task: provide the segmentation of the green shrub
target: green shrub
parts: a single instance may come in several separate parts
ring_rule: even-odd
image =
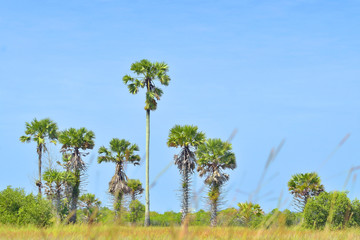
[[[190,214],[190,225],[197,226],[208,226],[210,222],[210,212],[207,212],[201,209],[197,212],[193,213]]]
[[[27,195],[25,194],[24,190],[19,188],[13,189],[9,186],[6,189],[0,192],[0,223],[4,224],[25,225],[30,224],[38,226],[47,226],[51,224],[52,212],[51,203],[43,198],[39,196],[35,196],[31,194]]]
[[[156,226],[168,226],[181,225],[181,213],[178,213],[171,211],[167,212],[162,213],[164,214],[160,214],[156,212],[150,212],[150,215],[151,225]]]
[[[351,204],[352,211],[350,217],[349,225],[353,227],[359,227],[360,225],[360,201],[358,199],[354,199]]]
[[[141,221],[144,218],[145,214],[145,205],[143,204],[138,200],[133,200],[129,205],[129,212],[127,216],[129,222],[134,223]]]
[[[351,203],[345,192],[332,192],[328,193],[324,192],[319,195],[313,198],[308,201],[305,207],[304,214],[304,226],[308,228],[312,228],[321,229],[328,225],[332,229],[339,229],[344,227],[348,225],[351,214]]]

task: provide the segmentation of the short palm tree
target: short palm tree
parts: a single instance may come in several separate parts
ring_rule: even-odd
[[[79,197],[80,205],[84,208],[85,218],[87,219],[85,219],[89,224],[93,223],[96,218],[96,216],[99,211],[100,205],[101,205],[101,201],[94,196],[96,195],[89,193],[87,193],[82,195]]]
[[[223,172],[227,169],[236,169],[236,161],[235,154],[231,151],[232,147],[230,143],[224,142],[220,139],[208,139],[205,143],[198,146],[196,153],[198,160],[198,166],[197,170],[199,173],[200,177],[206,176],[205,182],[210,188],[208,195],[211,209],[211,226],[216,226],[217,222],[216,220],[218,208],[220,194],[222,185],[229,179],[229,175]]]
[[[291,194],[293,194],[294,198],[294,203],[297,208],[301,211],[303,211],[307,202],[309,198],[319,195],[320,193],[324,191],[324,187],[321,183],[320,177],[319,177],[317,173],[313,172],[311,173],[302,173],[293,175],[291,179],[289,180],[288,184],[288,188]]]
[[[142,61],[136,62],[131,65],[131,70],[138,76],[134,78],[129,75],[125,75],[123,78],[123,82],[127,84],[130,94],[137,94],[140,88],[145,88],[146,90],[145,106],[144,108],[146,112],[146,179],[145,210],[145,226],[150,226],[150,206],[149,183],[149,156],[150,134],[150,111],[156,110],[157,106],[157,102],[160,98],[164,92],[160,88],[156,87],[154,81],[157,80],[163,85],[167,86],[170,82],[170,78],[167,74],[169,68],[167,64],[163,62],[157,62],[153,63],[148,60],[144,59]]]
[[[121,203],[123,194],[131,193],[131,190],[127,184],[128,177],[125,172],[126,163],[130,163],[134,165],[139,165],[140,160],[140,156],[135,153],[139,151],[137,144],[132,144],[128,141],[124,139],[113,138],[110,142],[110,148],[108,149],[103,146],[99,148],[98,152],[100,155],[98,158],[98,163],[107,162],[112,162],[116,164],[115,174],[114,175],[109,183],[109,191],[115,198],[114,207],[117,214],[121,212]]]
[[[72,224],[76,222],[76,214],[77,206],[80,190],[81,177],[81,173],[85,170],[86,166],[81,157],[88,155],[88,152],[84,152],[89,149],[93,149],[94,145],[94,140],[95,136],[94,132],[90,131],[85,128],[76,129],[74,128],[69,128],[69,129],[62,131],[59,136],[59,141],[62,145],[61,151],[67,156],[69,157],[66,163],[67,165],[66,169],[73,172],[75,177],[75,181],[73,186],[71,186],[70,208],[71,212],[71,216],[69,220]]]
[[[143,190],[142,183],[137,179],[129,179],[127,183],[127,184],[130,189],[131,200],[134,201],[136,200],[137,196],[138,196],[143,193],[144,189]]]
[[[36,118],[32,122],[28,123],[28,122],[25,123],[26,127],[25,133],[26,135],[20,137],[20,141],[28,143],[32,140],[37,143],[38,165],[38,170],[39,178],[36,183],[40,196],[41,194],[42,183],[41,179],[42,173],[41,167],[42,169],[42,153],[47,151],[46,144],[46,139],[50,140],[52,143],[56,144],[57,136],[57,131],[58,129],[57,124],[48,118],[43,119],[38,121]]]
[[[244,224],[246,226],[248,226],[250,221],[254,218],[254,217],[263,215],[264,213],[259,204],[255,204],[251,202],[246,202],[244,203],[238,203],[239,208],[238,213],[238,215],[240,219]]]
[[[65,190],[65,185],[73,185],[75,182],[75,177],[73,173],[65,171],[62,172],[55,169],[48,169],[43,173],[43,178],[45,182],[45,192],[46,194],[54,204],[58,216],[60,216],[61,206],[61,201],[63,194]]]
[[[205,142],[205,134],[202,132],[198,132],[198,127],[189,125],[179,126],[181,125],[175,125],[170,131],[168,138],[167,145],[170,147],[180,147],[181,149],[179,154],[174,156],[175,162],[182,176],[182,202],[181,206],[182,210],[182,222],[183,222],[189,211],[190,187],[191,177],[194,172],[196,161],[195,153],[197,146]]]

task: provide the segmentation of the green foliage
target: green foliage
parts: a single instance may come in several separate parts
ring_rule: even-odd
[[[88,149],[93,149],[94,145],[94,141],[95,135],[93,131],[89,131],[85,128],[84,127],[79,129],[71,128],[70,128],[61,132],[59,136],[59,142],[64,145],[62,145],[62,150],[66,150],[79,149],[87,150]]]
[[[244,203],[238,203],[239,210],[237,215],[240,221],[243,225],[248,226],[251,221],[257,217],[259,217],[264,214],[264,213],[259,204],[254,204],[250,202],[246,202]]]
[[[98,220],[99,210],[101,203],[95,196],[96,195],[89,193],[85,193],[87,194],[84,194],[79,197],[80,205],[84,214],[84,217],[86,222],[89,223],[97,222]]]
[[[150,212],[151,225],[154,226],[172,226],[181,225],[181,213],[177,213],[172,211],[169,211],[167,212],[162,213],[164,214],[160,214],[156,212]]]
[[[47,226],[51,224],[52,213],[51,204],[40,196],[35,196],[31,194],[26,195],[23,189],[18,188],[14,189],[9,186],[4,190],[0,192],[0,223],[4,224],[25,225],[32,224],[40,227]]]
[[[25,133],[26,135],[20,137],[20,141],[23,142],[29,142],[32,140],[37,143],[37,145],[43,144],[44,146],[45,142],[45,139],[48,138],[51,142],[56,143],[57,135],[58,135],[57,131],[58,129],[57,124],[48,118],[40,120],[38,121],[35,117],[34,119],[31,123],[26,122],[25,124],[26,128]],[[46,151],[46,147],[42,150]]]
[[[351,214],[351,203],[345,192],[332,192],[328,193],[324,192],[319,195],[309,200],[305,207],[304,214],[304,226],[308,228],[323,229],[326,225],[332,229],[339,229],[344,227],[348,225]]]
[[[253,222],[253,226],[254,225],[258,227],[273,228],[286,227],[290,227],[295,226],[300,224],[302,220],[303,213],[299,212],[291,212],[290,210],[286,209],[282,212],[276,208],[277,209],[274,209],[269,213],[265,215],[261,218],[261,221],[257,221],[257,223]]]
[[[169,134],[167,142],[168,147],[183,147],[181,148],[188,146],[196,147],[199,145],[204,143],[205,139],[205,134],[202,132],[198,132],[198,128],[197,126],[189,125],[179,126],[181,125],[175,125],[172,129],[171,127]]]
[[[302,211],[304,210],[306,204],[308,199],[319,194],[324,191],[324,187],[321,183],[320,177],[315,172],[311,172],[313,173],[296,174],[292,176],[288,183],[288,188],[290,192],[290,193],[294,195],[294,203],[297,208]]]
[[[139,147],[135,144],[132,144],[128,141],[124,139],[113,138],[110,142],[110,146],[108,150],[104,145],[99,148],[98,153],[103,155],[98,157],[98,163],[107,162],[112,162],[116,163],[129,162],[135,165],[139,165],[140,157],[140,156],[134,153],[139,151]]]
[[[217,222],[218,226],[239,226],[238,213],[238,211],[234,208],[228,208],[221,211],[220,211],[217,217]],[[205,226],[207,225],[209,221],[204,225]]]
[[[200,177],[206,175],[205,183],[209,185],[216,185],[220,186],[229,179],[229,175],[223,172],[223,170],[228,169],[236,169],[236,163],[235,154],[231,150],[232,146],[229,142],[224,142],[220,139],[209,139],[203,144],[199,145],[196,153],[198,158],[198,170]]]
[[[354,199],[351,204],[352,208],[352,211],[350,219],[350,224],[351,226],[355,226],[360,227],[360,201],[358,199]]]
[[[210,212],[205,211],[201,209],[199,211],[194,213],[190,214],[190,225],[199,226],[207,226],[209,224],[211,216],[210,217]]]
[[[132,200],[136,200],[136,197],[142,194],[144,190],[140,181],[141,180],[135,179],[129,179],[127,183],[128,187],[130,188],[130,192],[131,198]]]
[[[139,222],[144,219],[145,213],[145,205],[144,205],[138,200],[132,200],[129,206],[129,212],[127,216],[127,220],[132,223],[133,223]]]
[[[163,62],[155,62],[153,63],[148,60],[144,59],[142,61],[136,62],[131,65],[131,70],[139,77],[134,78],[129,75],[124,75],[123,80],[124,84],[127,84],[130,94],[137,94],[140,88],[146,88],[145,110],[156,110],[157,106],[157,100],[159,100],[163,93],[163,91],[155,86],[154,81],[157,80],[163,85],[168,86],[170,78],[167,74],[169,68],[167,64]]]

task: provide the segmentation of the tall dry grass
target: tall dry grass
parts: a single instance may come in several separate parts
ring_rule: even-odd
[[[213,228],[209,227],[135,227],[112,225],[72,225],[62,226],[61,225],[43,229],[32,227],[22,227],[0,226],[0,239],[160,239],[158,240],[167,239],[275,239],[312,239],[316,240],[327,239],[360,239],[360,229],[350,229],[335,231],[329,231],[325,230],[321,231],[285,228],[261,229],[252,229],[240,227],[217,227]]]

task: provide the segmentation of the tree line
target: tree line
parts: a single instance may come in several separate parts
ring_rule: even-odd
[[[95,146],[95,133],[83,127],[78,129],[72,128],[59,131],[56,123],[48,118],[39,120],[35,119],[25,123],[25,135],[20,137],[21,142],[35,142],[38,156],[38,178],[35,183],[40,197],[45,190],[46,197],[50,200],[59,220],[71,223],[76,223],[79,203],[87,219],[91,223],[91,216],[96,215],[100,208],[100,202],[93,194],[87,193],[80,195],[82,180],[87,168],[84,158]],[[145,89],[146,132],[145,205],[138,201],[137,197],[145,191],[140,180],[129,178],[126,173],[126,165],[131,164],[135,166],[140,164],[139,148],[137,144],[131,143],[125,139],[113,138],[107,147],[101,146],[98,150],[98,163],[114,163],[115,172],[109,182],[108,192],[113,196],[114,219],[122,219],[123,200],[126,195],[131,197],[129,216],[133,223],[137,221],[144,210],[144,226],[150,226],[149,169],[150,124],[150,111],[155,111],[163,91],[155,85],[155,80],[166,86],[170,83],[170,78],[167,73],[169,68],[167,64],[162,62],[151,62],[144,59],[132,64],[130,69],[136,76],[124,75],[123,80],[131,94],[137,94],[141,88]],[[215,138],[206,138],[205,132],[199,131],[198,126],[188,125],[176,125],[168,131],[167,147],[179,148],[179,152],[174,157],[174,163],[177,167],[181,175],[181,187],[182,193],[180,222],[184,223],[191,214],[190,208],[191,202],[191,180],[196,171],[204,179],[204,183],[209,189],[207,195],[210,211],[209,223],[216,227],[223,184],[229,180],[229,174],[225,171],[236,169],[236,158],[230,142]],[[308,206],[313,205],[315,200],[325,196],[338,196],[337,193],[326,193],[318,175],[314,173],[295,174],[288,183],[289,192],[294,195],[294,205],[303,216],[312,215],[307,213]],[[256,219],[263,218],[264,213],[259,205],[251,202],[238,203],[237,216],[243,224],[247,226]],[[47,145],[60,143],[62,160],[56,163],[63,169],[51,168],[42,171],[42,155],[47,152]],[[343,215],[349,220],[357,214],[351,213],[349,206]],[[321,226],[320,221],[315,219],[316,224]],[[329,216],[334,213],[327,210]]]
[[[83,159],[94,148],[95,133],[83,127],[78,129],[72,128],[59,131],[56,123],[48,118],[40,120],[35,119],[26,123],[25,135],[20,137],[20,141],[25,142],[35,141],[37,145],[38,163],[38,179],[36,183],[40,196],[44,187],[48,197],[53,201],[60,219],[62,209],[68,209],[68,220],[71,224],[76,222],[76,212],[79,200],[82,177],[86,170],[86,165]],[[209,188],[208,196],[211,209],[211,225],[215,227],[221,188],[230,177],[224,170],[234,169],[236,165],[235,155],[232,151],[231,143],[216,139],[207,139],[204,133],[198,130],[198,126],[186,125],[176,125],[170,130],[167,142],[168,147],[180,148],[180,153],[174,156],[175,164],[178,168],[182,177],[181,187],[182,191],[182,200],[181,204],[182,214],[182,221],[184,221],[189,212],[189,202],[191,198],[191,179],[196,167],[200,176],[205,178],[204,182]],[[124,75],[123,80],[131,94],[137,94],[142,87],[146,89],[145,105],[146,117],[146,157],[145,216],[144,225],[149,227],[150,221],[149,180],[150,112],[157,109],[157,102],[163,94],[162,90],[155,85],[155,81],[159,81],[162,85],[167,86],[171,80],[168,74],[168,64],[161,62],[153,63],[144,59],[132,64],[130,69],[137,76]],[[132,194],[132,200],[135,201],[136,195],[143,192],[142,184],[137,180],[130,180],[125,171],[127,164],[140,165],[139,148],[137,144],[133,144],[124,139],[114,138],[109,142],[109,147],[101,146],[98,150],[98,163],[109,162],[115,163],[115,173],[109,183],[109,193],[114,197],[114,208],[116,215],[120,214],[123,195]],[[47,150],[48,142],[56,144],[58,141],[61,145],[62,161],[58,163],[64,170],[48,169],[42,172],[42,156]],[[44,186],[42,179],[46,182]]]

